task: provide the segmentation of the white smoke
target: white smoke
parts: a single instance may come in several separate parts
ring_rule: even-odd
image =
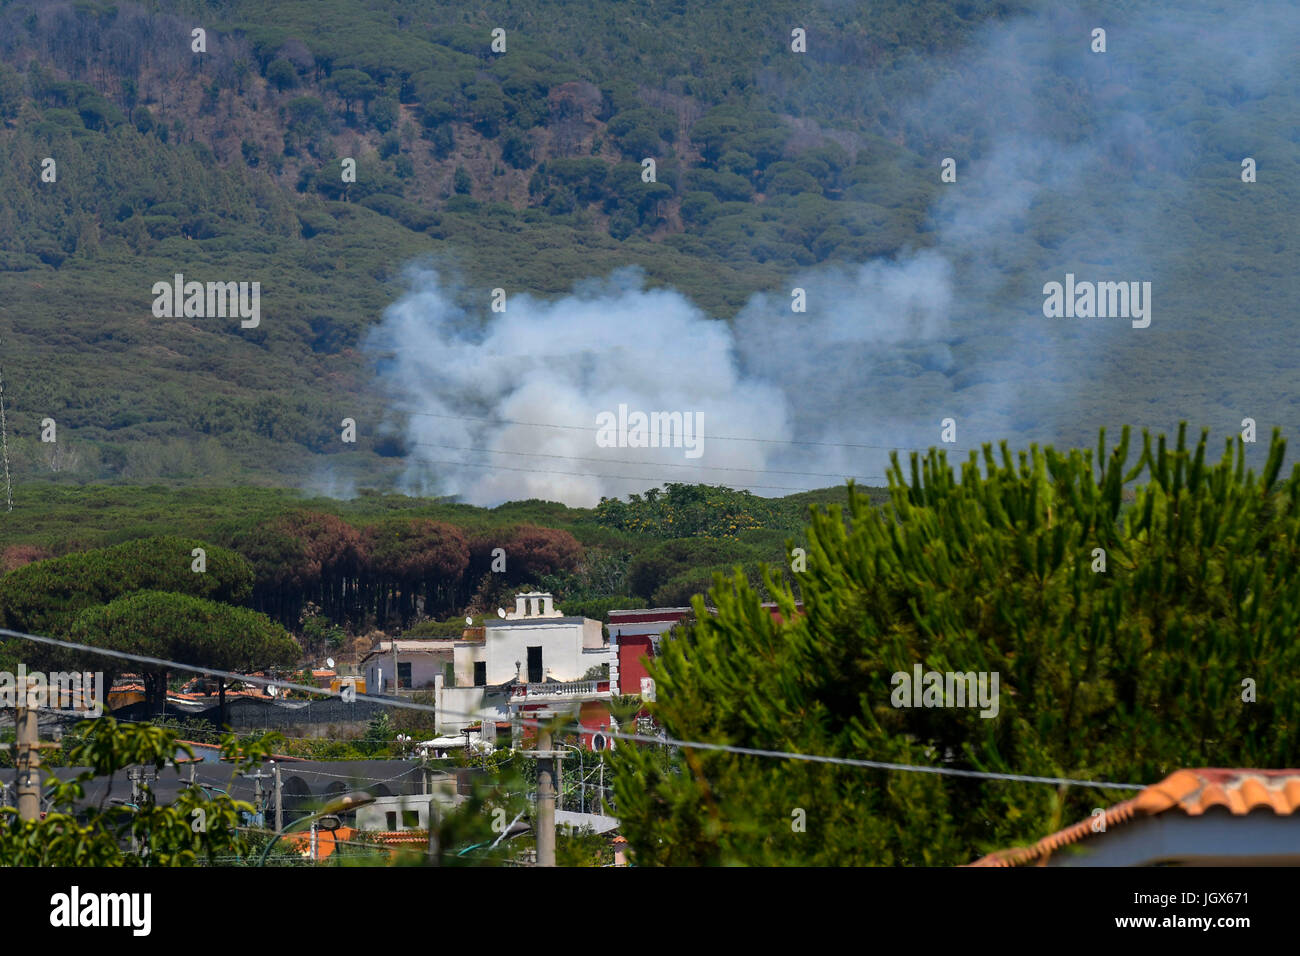
[[[507,298],[505,313],[488,313],[482,325],[458,305],[435,271],[415,268],[410,275],[413,291],[390,308],[367,345],[386,354],[381,379],[392,398],[392,409],[408,419],[405,435],[410,448],[407,489],[458,494],[474,504],[495,504],[507,499],[541,498],[585,505],[667,481],[736,481],[764,468],[768,451],[760,443],[711,441],[711,434],[753,435],[780,440],[788,437],[787,408],[782,391],[771,383],[738,373],[732,334],[727,324],[711,320],[677,292],[646,289],[640,273],[626,269],[551,303],[524,294]],[[689,460],[681,448],[600,448],[596,442],[596,416],[602,412],[616,412],[620,403],[639,411],[703,413],[703,457]]]
[[[1281,4],[1261,4],[1234,15],[1229,29],[1207,29],[1226,16],[1207,7],[1186,24],[1187,12],[1110,21],[1114,53],[1090,54],[1086,17],[1051,13],[991,26],[971,48],[917,66],[916,100],[898,106],[911,146],[934,157],[933,167],[908,174],[938,178],[940,156],[958,157],[958,183],[943,185],[925,227],[934,233],[931,248],[851,266],[822,267],[789,277],[788,288],[754,295],[730,323],[709,317],[678,292],[650,288],[635,268],[586,282],[555,301],[512,293],[504,313],[491,312],[483,289],[469,295],[429,268],[410,270],[410,292],[388,309],[366,346],[380,357],[378,383],[409,446],[404,490],[456,494],[476,505],[536,497],[583,505],[675,480],[724,484],[770,495],[837,484],[849,476],[879,483],[889,450],[937,445],[943,418],[957,419],[959,453],[999,439],[1093,445],[1097,426],[1151,425],[1168,430],[1184,417],[1212,426],[1243,408],[1282,415],[1276,386],[1244,384],[1232,403],[1211,395],[1189,404],[1185,371],[1162,365],[1171,354],[1197,354],[1209,374],[1228,377],[1238,339],[1214,334],[1216,352],[1193,345],[1221,315],[1202,302],[1207,291],[1234,299],[1243,315],[1278,315],[1277,297],[1225,259],[1205,256],[1206,248],[1232,249],[1256,213],[1244,203],[1218,206],[1241,221],[1213,221],[1195,214],[1205,190],[1242,188],[1214,165],[1251,149],[1242,132],[1190,124],[1183,103],[1191,86],[1269,104],[1288,94],[1287,55],[1296,48],[1297,22]],[[1086,278],[1153,281],[1156,301],[1152,328],[1136,334],[1124,323],[1054,323],[1041,317],[1041,285],[1069,271]],[[596,416],[624,405],[643,412],[704,413],[704,455],[689,460],[679,448],[599,448]],[[1280,173],[1244,194],[1295,212],[1294,177]],[[1063,120],[1057,103],[1090,103],[1086,126]],[[1272,137],[1275,166],[1295,169],[1295,147]],[[1135,67],[1131,50],[1161,50],[1152,69]],[[807,312],[792,312],[790,289],[804,289]],[[1225,62],[1241,69],[1224,78]]]

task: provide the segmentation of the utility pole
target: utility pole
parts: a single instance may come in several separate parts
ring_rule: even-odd
[[[537,827],[536,831],[537,865],[551,867],[556,866],[555,849],[555,759],[550,728],[542,725],[538,732],[538,746]]]
[[[261,826],[265,827],[265,809],[262,797],[263,797],[261,780],[278,775],[264,773],[260,767],[256,774],[242,774],[247,779],[253,779],[255,782],[255,805]],[[277,804],[279,794],[277,786]]]
[[[431,796],[429,801],[427,822],[428,828],[428,866],[440,866],[441,851],[440,846],[440,808],[436,797]]]
[[[135,766],[128,769],[128,778],[130,782],[131,790],[130,803],[133,813],[138,813],[140,797],[140,782],[143,771]],[[131,841],[131,854],[137,854],[141,851],[133,823]]]
[[[396,631],[392,640],[393,662],[393,696],[399,696],[400,686],[398,666],[398,642],[397,635],[400,634],[400,630]]]
[[[40,763],[39,750],[40,746],[36,708],[28,706],[27,689],[21,688],[23,705],[16,708],[16,741],[17,801],[20,820],[33,822],[39,818],[40,789],[38,779]]]
[[[273,771],[275,782],[275,822],[276,832],[283,831],[283,810],[282,789],[281,770],[278,763],[273,762]]]
[[[33,684],[23,683],[16,686],[15,727],[15,744],[0,744],[0,751],[13,750],[15,755],[15,793],[19,819],[23,821],[37,821],[40,816],[40,789],[39,771],[41,766],[39,753],[42,748],[60,748],[60,743],[41,743],[39,739],[38,708],[33,699]],[[7,793],[8,787],[2,786],[0,793]],[[29,676],[25,681],[34,681]]]

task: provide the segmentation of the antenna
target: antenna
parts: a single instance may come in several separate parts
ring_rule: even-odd
[[[12,499],[11,480],[7,444],[7,430],[4,411],[3,390],[3,380],[2,367],[0,367],[0,456],[3,460],[3,467],[6,490],[6,512],[12,512]]]

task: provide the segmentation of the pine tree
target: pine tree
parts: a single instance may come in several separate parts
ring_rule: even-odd
[[[1173,448],[1145,433],[1137,462],[1129,465],[1130,431],[1107,455],[1104,431],[1096,452],[986,448],[954,471],[941,450],[890,468],[890,505],[879,511],[853,490],[847,516],[836,507],[812,516],[798,611],[792,590],[770,580],[784,624],[775,621],[743,578],[715,581],[712,615],[695,599],[696,624],[651,665],[659,702],[650,709],[672,738],[930,766],[1145,784],[1184,766],[1294,767],[1300,748],[1300,467],[1279,484],[1285,445],[1276,431],[1262,477],[1245,470],[1245,445],[1230,442],[1218,464],[1206,464],[1207,435],[1189,447],[1184,425]],[[617,750],[619,815],[640,863],[959,864],[988,850],[1029,841],[1131,793],[866,769],[684,749],[671,761],[654,748],[621,747]],[[894,674],[912,675],[915,664],[924,671],[998,674],[997,716],[982,717],[978,706],[894,706]],[[1130,505],[1126,490],[1144,475]]]

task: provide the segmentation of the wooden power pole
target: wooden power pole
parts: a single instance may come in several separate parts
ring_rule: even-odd
[[[428,833],[428,866],[440,866],[441,860],[440,829],[440,807],[436,796],[431,795],[429,800],[427,821]]]
[[[40,816],[40,801],[41,783],[39,777],[41,764],[39,752],[43,748],[60,748],[58,743],[44,743],[39,742],[38,717],[38,707],[33,703],[31,689],[26,683],[20,683],[15,689],[16,695],[15,720],[16,742],[12,745],[0,743],[0,750],[13,750],[15,755],[16,781],[16,800],[20,821],[37,821]]]
[[[278,763],[273,762],[273,766],[275,785],[275,826],[277,832],[282,831],[284,826],[283,821],[283,803],[281,769]]]
[[[552,750],[552,736],[549,727],[539,727],[538,740],[537,829],[536,835],[537,865],[552,867],[556,866],[555,847],[555,798],[555,756]]]
[[[34,821],[40,818],[40,794],[39,771],[40,765],[37,708],[28,706],[26,688],[20,690],[23,704],[16,709],[16,733],[17,807],[22,821]]]

